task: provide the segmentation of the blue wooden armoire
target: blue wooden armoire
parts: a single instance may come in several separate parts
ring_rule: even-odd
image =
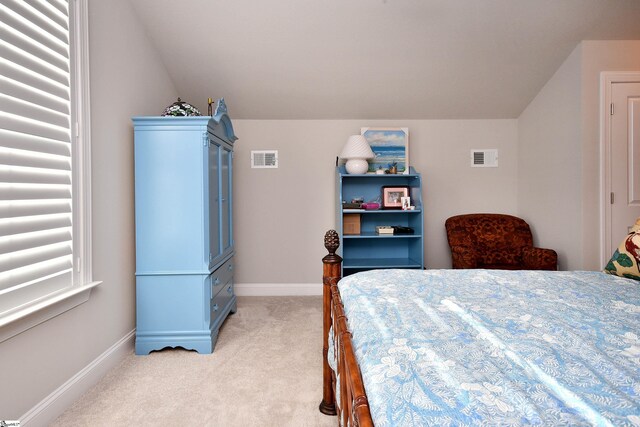
[[[236,138],[222,98],[213,116],[189,117],[133,117],[135,133],[135,213],[136,235],[136,354],[144,354],[167,347],[182,347],[204,353],[212,353],[220,326],[229,313],[235,312],[237,308],[233,285],[234,255],[232,185],[233,145]]]

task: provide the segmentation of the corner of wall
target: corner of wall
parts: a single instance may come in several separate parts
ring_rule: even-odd
[[[518,118],[518,190],[517,207],[518,215],[531,224],[536,244],[555,249],[559,256],[559,268],[564,269],[578,269],[582,264],[582,255],[573,250],[581,241],[581,169],[581,67],[582,45],[578,44]]]

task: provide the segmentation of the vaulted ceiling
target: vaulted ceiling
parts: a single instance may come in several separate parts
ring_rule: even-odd
[[[581,40],[640,40],[640,0],[226,0],[130,0],[141,22],[159,53],[182,99],[206,109],[206,97],[225,97],[233,118],[254,119],[461,119],[514,118],[518,116]]]

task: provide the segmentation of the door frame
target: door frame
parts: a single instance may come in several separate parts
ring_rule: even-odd
[[[600,190],[600,254],[601,264],[604,265],[608,262],[614,249],[611,245],[611,206],[610,202],[611,184],[611,171],[610,167],[611,155],[611,148],[610,109],[612,94],[612,85],[615,83],[640,83],[640,71],[619,72],[603,71],[600,77]]]

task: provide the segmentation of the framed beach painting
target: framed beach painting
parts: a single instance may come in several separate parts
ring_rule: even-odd
[[[375,159],[369,159],[369,168],[368,172],[375,172],[379,170],[389,170],[395,165],[398,173],[403,173],[407,174],[409,171],[409,133],[408,128],[383,128],[365,127],[361,129],[361,133],[366,139],[375,155]]]

